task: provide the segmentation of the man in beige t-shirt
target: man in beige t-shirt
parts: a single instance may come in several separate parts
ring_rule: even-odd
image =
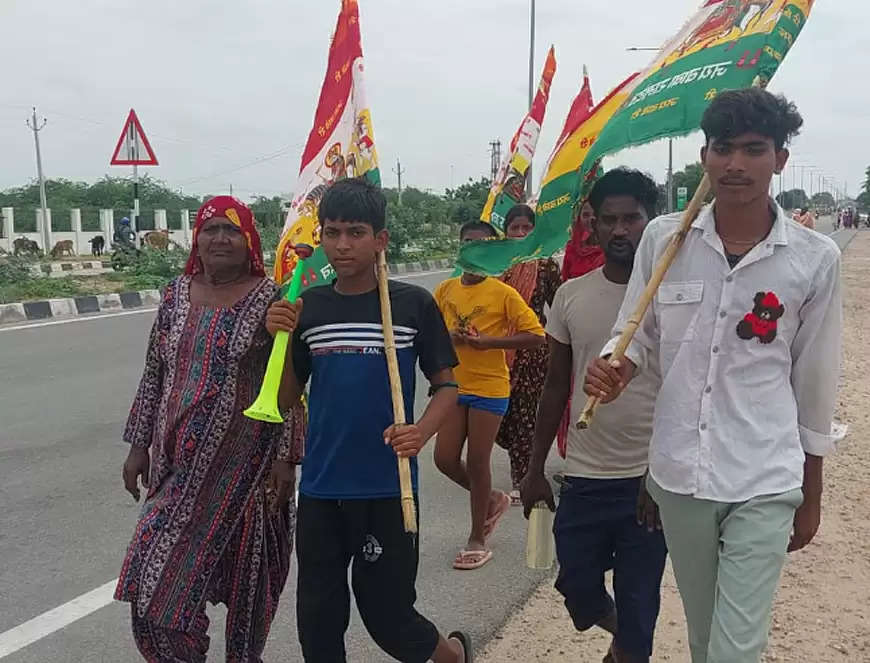
[[[566,467],[554,529],[560,569],[556,583],[577,630],[583,631],[597,625],[615,636],[605,661],[612,663],[647,663],[652,653],[653,633],[659,609],[660,584],[667,552],[655,505],[644,488],[656,393],[659,380],[654,366],[632,380],[619,401],[600,407],[589,429],[580,431],[574,425],[586,400],[579,388],[571,404],[572,423],[568,434]],[[591,190],[589,200],[595,213],[592,227],[607,258],[604,267],[564,283],[557,292],[548,317],[549,368],[539,408],[530,469],[520,488],[527,517],[532,507],[542,501],[555,508],[552,492],[544,473],[544,465],[569,397],[573,378],[576,385],[582,385],[587,365],[596,358],[611,335],[631,274],[635,250],[648,220],[655,215],[657,184],[638,171],[619,169],[606,173]],[[614,569],[614,599],[605,590],[604,574]]]

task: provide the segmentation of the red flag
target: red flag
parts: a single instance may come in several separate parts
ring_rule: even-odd
[[[555,154],[561,146],[564,140],[582,124],[588,117],[594,105],[586,66],[584,64],[583,71],[583,82],[580,90],[573,102],[560,135],[556,142],[556,146],[553,152]],[[547,169],[542,172],[546,173]]]

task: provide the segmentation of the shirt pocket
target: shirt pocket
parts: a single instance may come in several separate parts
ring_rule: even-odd
[[[686,282],[665,282],[660,285],[656,297],[661,341],[667,343],[679,343],[693,340],[696,332],[697,321],[703,296],[704,281],[688,281]]]

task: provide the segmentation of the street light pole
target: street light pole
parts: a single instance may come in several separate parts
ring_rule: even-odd
[[[800,188],[806,197],[805,184],[805,173],[807,169],[811,170],[817,168],[813,165],[799,165],[795,166],[801,170],[801,186]],[[809,198],[808,203],[809,205]]]
[[[535,39],[536,5],[535,0],[530,0],[530,38],[528,88],[528,108],[531,110],[534,98],[534,57]],[[533,166],[530,160],[526,175],[526,197],[531,199],[532,193],[532,182]]]
[[[674,211],[674,200],[673,177],[673,139],[669,137],[668,144],[669,158],[667,176],[667,200],[668,212],[671,213]]]

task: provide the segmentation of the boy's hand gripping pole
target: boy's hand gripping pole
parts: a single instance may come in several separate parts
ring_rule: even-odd
[[[398,364],[389,293],[385,252],[380,252],[378,258],[378,281],[385,351],[389,376],[395,425],[402,425],[406,423],[405,416],[404,400]],[[397,457],[404,526],[407,533],[417,533],[416,509],[413,492],[410,462],[407,457]]]

